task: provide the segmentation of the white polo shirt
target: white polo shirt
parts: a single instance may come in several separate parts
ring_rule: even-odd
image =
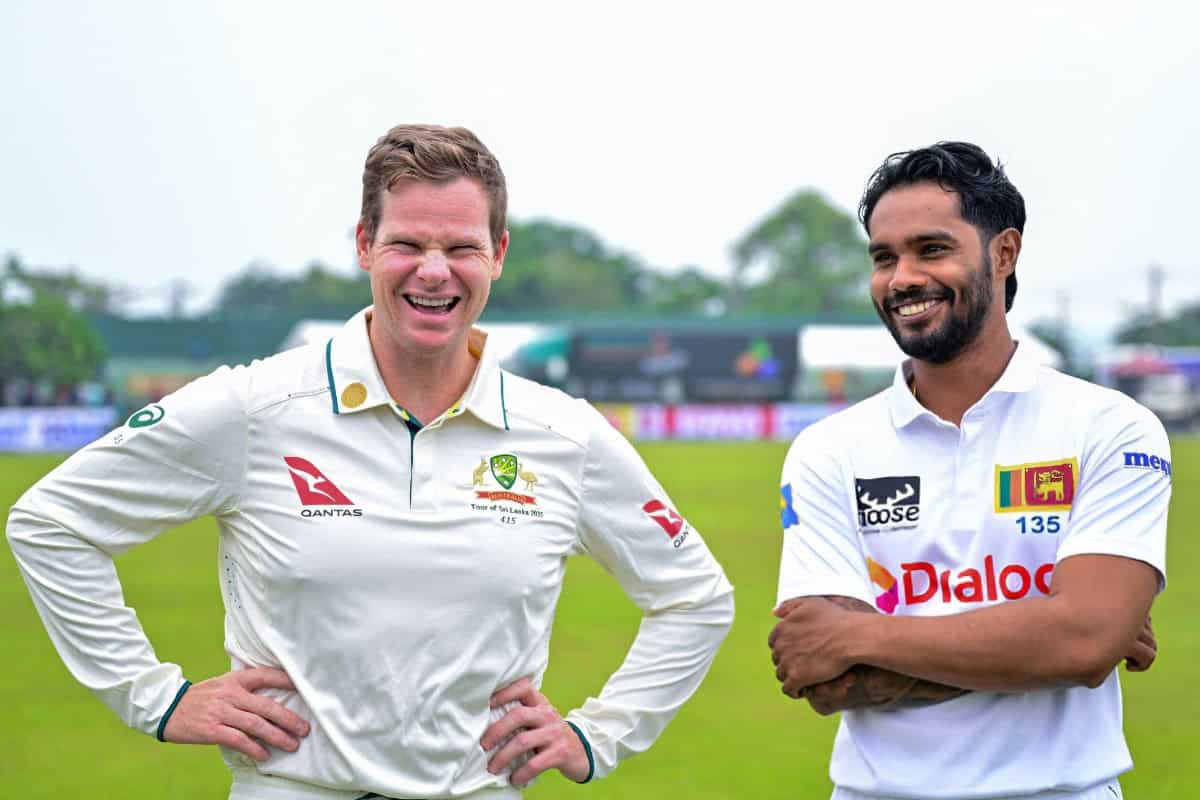
[[[246,367],[222,368],[132,416],[128,423],[71,457],[27,492],[9,515],[8,536],[39,612],[70,671],[133,727],[153,734],[183,682],[179,666],[159,662],[120,590],[110,557],[185,521],[212,513],[220,528],[220,585],[226,609],[225,645],[234,666],[282,667],[299,689],[272,695],[313,724],[296,753],[273,750],[259,772],[335,789],[397,797],[449,797],[507,783],[507,775],[491,776],[478,740],[499,713],[488,710],[494,691],[526,675],[539,684],[547,665],[552,622],[568,556],[587,552],[611,573],[646,615],[628,657],[599,695],[568,715],[589,741],[598,777],[612,770],[621,757],[646,749],[700,682],[732,620],[732,589],[698,532],[673,511],[669,498],[628,443],[588,404],[502,371],[476,331],[471,336],[481,361],[461,403],[417,431],[407,425],[383,386],[367,337],[367,308],[326,345],[298,348]],[[255,762],[227,751],[230,766],[245,770]]]
[[[901,366],[890,389],[807,428],[794,441],[783,468],[781,514],[785,530],[778,597],[841,595],[857,598],[890,615],[938,616],[1048,593],[1054,564],[1068,556],[1093,552],[1145,560],[1165,578],[1165,540],[1171,477],[1169,445],[1161,424],[1151,413],[1122,394],[1040,367],[1020,346],[999,381],[964,416],[960,428],[942,420],[915,401]],[[1122,734],[1120,687],[1115,669],[1102,686],[1000,693],[974,692],[936,705],[908,710],[859,710],[843,712],[832,756],[833,783],[871,794],[905,797],[969,798],[1084,788],[1128,770],[1133,765]]]

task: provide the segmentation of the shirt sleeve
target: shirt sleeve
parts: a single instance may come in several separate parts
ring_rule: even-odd
[[[1166,535],[1172,476],[1171,457],[1168,438],[1160,421],[1145,408],[1128,403],[1109,409],[1092,428],[1093,434],[1081,452],[1079,486],[1073,502],[1068,525],[1057,552],[1057,560],[1080,554],[1104,554],[1122,556],[1147,562],[1159,572],[1160,591],[1166,583]]]
[[[777,601],[781,603],[792,597],[832,595],[851,597],[875,606],[875,599],[871,592],[867,558],[862,548],[846,481],[852,481],[832,449],[826,445],[818,428],[809,427],[799,434],[790,448],[782,470],[780,506],[783,540]]]
[[[158,660],[133,611],[125,603],[112,557],[177,525],[205,515],[230,511],[235,505],[244,467],[246,413],[235,388],[235,371],[223,368],[134,414],[127,423],[79,451],[25,492],[10,511],[7,527],[8,541],[41,619],[68,670],[131,727],[152,735],[184,683],[180,666]]]
[[[621,667],[610,677],[600,694],[566,716],[582,730],[594,757],[594,777],[606,776],[625,757],[648,749],[685,701],[695,692],[708,670],[733,618],[733,589],[699,533],[680,514],[631,445],[594,410],[595,423],[583,470],[579,532],[583,549],[615,577],[626,593],[645,613],[639,631]]]

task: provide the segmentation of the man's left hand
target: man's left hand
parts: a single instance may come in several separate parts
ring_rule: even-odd
[[[490,707],[498,708],[514,701],[521,702],[486,729],[481,741],[482,748],[487,752],[513,735],[492,757],[488,764],[489,773],[499,774],[522,754],[529,754],[529,759],[512,773],[510,780],[514,786],[523,786],[539,774],[555,767],[566,777],[577,782],[585,780],[589,773],[589,760],[580,739],[545,696],[536,689],[528,678],[523,678],[497,691],[491,698]]]
[[[852,665],[841,653],[839,634],[851,613],[822,597],[790,598],[773,611],[780,620],[767,639],[776,669],[776,677],[782,684],[783,693],[795,699],[803,696],[804,687],[822,683],[841,675]]]

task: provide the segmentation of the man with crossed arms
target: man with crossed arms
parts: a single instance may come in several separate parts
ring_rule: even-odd
[[[1024,200],[999,166],[974,144],[947,142],[889,157],[871,178],[860,207],[872,264],[871,293],[877,312],[909,359],[898,369],[891,388],[804,430],[792,445],[783,469],[781,507],[785,530],[776,615],[781,618],[768,640],[784,694],[807,698],[819,712],[843,711],[830,765],[834,800],[897,798],[1023,798],[1027,800],[1110,800],[1121,795],[1117,776],[1133,765],[1121,731],[1121,695],[1115,666],[1125,657],[1131,671],[1148,667],[1156,652],[1147,612],[1165,582],[1165,541],[1171,470],[1168,440],[1157,418],[1127,397],[1040,366],[1007,329],[1025,220]]]

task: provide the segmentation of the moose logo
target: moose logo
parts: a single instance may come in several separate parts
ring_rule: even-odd
[[[863,532],[877,532],[885,528],[892,530],[910,529],[916,527],[920,516],[920,476],[893,476],[876,478],[856,478],[855,491],[859,525]]]

